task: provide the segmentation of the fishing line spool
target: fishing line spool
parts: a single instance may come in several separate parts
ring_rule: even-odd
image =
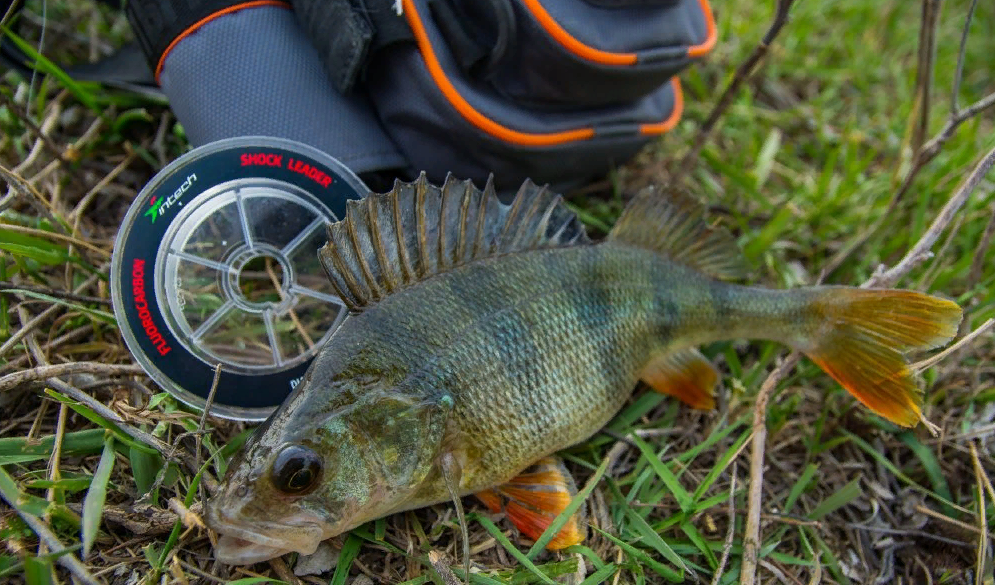
[[[116,239],[111,268],[112,301],[117,320],[130,351],[149,376],[179,400],[200,410],[205,406],[217,363],[222,367],[211,413],[234,420],[256,421],[265,419],[300,381],[317,352],[346,316],[347,310],[335,294],[316,254],[326,240],[326,225],[344,216],[346,201],[366,194],[363,182],[345,166],[325,153],[291,140],[258,137],[224,139],[195,149],[168,165],[147,184],[131,206]]]

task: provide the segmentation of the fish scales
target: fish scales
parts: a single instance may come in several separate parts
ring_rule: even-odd
[[[818,287],[779,291],[721,282],[743,276],[730,236],[705,224],[698,206],[677,195],[646,190],[631,202],[604,243],[591,244],[577,220],[556,195],[526,182],[511,206],[500,206],[490,187],[481,192],[467,182],[448,181],[441,189],[421,180],[350,205],[345,220],[332,226],[321,259],[337,292],[353,312],[318,355],[294,392],[247,442],[206,511],[207,524],[221,533],[215,555],[224,562],[244,565],[292,551],[311,553],[320,541],[383,515],[449,500],[452,493],[477,495],[491,510],[502,511],[528,538],[537,538],[577,491],[563,464],[550,455],[594,435],[625,404],[639,379],[696,407],[709,409],[719,373],[693,348],[712,341],[742,338],[777,340],[805,353],[873,411],[908,427],[918,422],[922,399],[903,352],[941,345],[955,334],[962,313],[955,303],[913,291]],[[583,514],[578,512],[548,545],[559,549],[584,539]]]
[[[475,309],[476,321],[456,334],[445,352],[426,358],[422,378],[434,385],[440,382],[456,398],[452,417],[466,439],[467,447],[479,455],[464,471],[464,491],[472,492],[507,479],[543,455],[578,442],[601,427],[625,401],[635,382],[636,364],[646,360],[654,294],[648,287],[614,286],[603,275],[614,269],[611,256],[596,246],[527,253],[465,267],[439,277],[460,303]],[[436,299],[434,288],[427,285],[419,294]],[[398,297],[398,301],[420,302],[414,296]]]
[[[446,392],[455,398],[454,419],[479,459],[467,471],[467,493],[510,477],[541,456],[580,441],[599,429],[627,399],[635,385],[637,369],[668,328],[664,321],[674,313],[659,309],[660,296],[644,265],[653,256],[637,250],[625,250],[613,245],[535,251],[481,262],[438,275],[419,286],[390,297],[355,318],[355,323],[340,334],[339,345],[355,347],[355,356],[342,359],[353,364],[346,377],[383,367],[387,359],[395,370],[392,382],[398,391],[420,399]],[[301,407],[302,412],[323,413],[322,407]],[[664,273],[668,268],[662,260],[655,272]]]

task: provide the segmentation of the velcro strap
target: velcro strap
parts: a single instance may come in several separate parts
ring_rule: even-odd
[[[395,11],[394,0],[293,0],[293,7],[298,19],[320,56],[327,72],[336,89],[342,93],[347,93],[359,78],[369,58],[376,50],[397,42],[413,40],[413,35],[404,18]]]

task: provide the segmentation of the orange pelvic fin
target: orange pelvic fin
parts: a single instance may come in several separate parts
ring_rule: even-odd
[[[714,389],[719,379],[719,374],[712,364],[695,349],[688,349],[675,352],[656,355],[639,375],[641,379],[658,392],[676,397],[695,408],[702,409],[710,409],[715,407]]]
[[[932,348],[944,344],[955,335],[962,316],[962,309],[954,302],[915,291],[833,288],[825,292],[812,306],[818,317],[824,324],[803,349],[806,354],[867,407],[896,424],[909,427],[917,425],[921,418],[922,391],[918,387],[903,352]]]
[[[577,491],[574,481],[559,458],[551,456],[540,460],[507,483],[475,494],[493,513],[504,512],[521,533],[532,540],[537,540],[559,514],[566,508]],[[586,534],[583,505],[567,522],[557,535],[546,545],[549,550],[558,550],[582,542]]]

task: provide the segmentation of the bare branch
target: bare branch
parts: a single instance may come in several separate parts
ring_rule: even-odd
[[[758,394],[754,408],[753,433],[751,443],[750,476],[747,516],[743,540],[743,553],[740,580],[741,585],[751,585],[755,584],[760,548],[760,526],[762,502],[763,470],[767,434],[766,421],[767,403],[781,379],[797,364],[801,356],[798,352],[792,352],[764,381]]]
[[[913,152],[918,152],[925,140],[928,128],[931,100],[931,90],[936,49],[936,33],[940,9],[940,0],[922,0],[922,14],[918,48],[916,91],[916,101],[919,112],[919,118],[914,131],[911,143]]]
[[[973,20],[974,13],[977,5],[977,0],[972,0],[964,25],[961,38],[957,63],[951,98],[951,117],[956,117],[958,110],[958,106],[959,94],[962,82],[964,61],[966,52],[966,46],[969,34],[970,26]]]
[[[995,163],[995,147],[980,160],[971,173],[942,209],[928,230],[910,250],[901,261],[892,268],[879,275],[875,275],[862,286],[866,288],[873,287],[886,287],[891,286],[910,271],[919,262],[930,253],[930,249],[958,212],[991,168]]]
[[[995,92],[980,99],[962,110],[957,110],[956,97],[959,92],[962,78],[963,59],[968,31],[973,20],[975,0],[972,4],[965,21],[961,44],[961,52],[957,66],[957,72],[952,90],[954,98],[949,119],[941,130],[931,139],[918,149],[913,157],[910,167],[884,213],[874,224],[849,243],[829,261],[823,271],[824,275],[828,275],[837,269],[845,260],[870,239],[892,214],[907,194],[920,171],[937,156],[946,142],[950,139],[961,124],[977,115],[995,104]]]
[[[54,377],[79,374],[87,374],[107,376],[142,374],[143,370],[138,365],[112,364],[105,364],[97,362],[72,362],[62,364],[41,366],[31,369],[12,373],[0,378],[0,392],[6,391],[28,382],[43,380]]]
[[[778,0],[774,20],[763,38],[754,49],[748,58],[739,65],[731,81],[722,94],[696,135],[694,143],[689,151],[682,159],[672,180],[675,184],[679,184],[689,175],[691,170],[695,165],[701,150],[710,138],[711,134],[720,118],[728,108],[741,85],[751,74],[757,64],[761,61],[768,51],[770,46],[788,20],[788,13],[794,0]]]

